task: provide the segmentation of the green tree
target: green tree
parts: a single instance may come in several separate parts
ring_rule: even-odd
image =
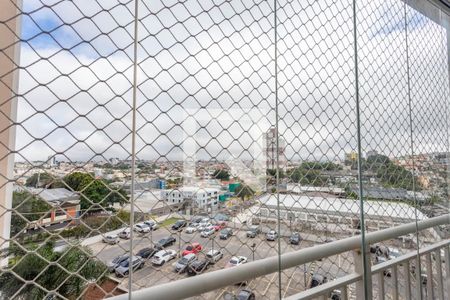
[[[266,171],[268,176],[274,177],[275,179],[276,175],[276,169],[267,169]],[[279,178],[284,178],[285,176],[285,174],[283,170],[281,169],[279,169]]]
[[[364,169],[365,169],[374,173],[381,183],[385,186],[396,188],[401,188],[409,190],[413,189],[414,179],[416,182],[416,188],[419,189],[421,188],[419,184],[416,179],[410,171],[401,166],[394,164],[387,156],[383,155],[377,154],[368,157],[365,162]]]
[[[251,197],[256,193],[247,185],[242,183],[235,189],[235,195],[239,197],[244,201],[246,198]]]
[[[20,232],[26,228],[28,222],[35,221],[46,216],[51,211],[51,206],[45,201],[40,198],[29,193],[29,192],[24,191],[22,192],[14,192],[13,194],[12,205],[13,211],[11,215],[11,233],[14,235]]]
[[[296,168],[290,172],[289,176],[292,181],[296,183],[299,183],[303,185],[322,186],[326,184],[327,179],[321,175],[320,171],[312,169],[307,169],[301,166],[297,168]]]
[[[74,298],[79,297],[89,281],[94,280],[99,284],[104,280],[106,271],[106,266],[101,262],[92,258],[92,252],[89,248],[80,246],[68,248],[61,253],[54,251],[54,244],[50,241],[36,250],[38,254],[31,252],[21,257],[16,257],[15,264],[11,266],[11,270],[21,278],[25,280],[33,280],[40,285],[49,290],[56,290],[56,292],[67,298]],[[5,272],[0,275],[0,289],[2,293],[6,298],[10,298],[17,293],[18,299],[43,299],[46,293],[37,286],[32,284],[26,284],[15,276],[8,272]],[[68,274],[64,269],[70,272],[77,272],[77,276]],[[57,263],[53,265],[49,265],[48,261]]]
[[[212,177],[216,179],[223,180],[228,180],[230,179],[230,175],[228,171],[224,169],[216,169],[213,174]]]
[[[64,181],[71,189],[80,193],[80,205],[82,210],[90,208],[95,209],[93,205],[97,204],[104,207],[116,203],[124,204],[128,199],[124,190],[122,189],[115,189],[102,179],[95,179],[89,173],[75,172],[64,177]]]
[[[41,188],[53,188],[62,187],[62,183],[61,183],[60,179],[57,178],[46,172],[39,172],[41,173],[36,173],[29,177],[26,181],[25,185],[30,187]]]

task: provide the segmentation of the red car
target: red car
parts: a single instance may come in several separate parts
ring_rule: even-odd
[[[182,256],[183,256],[187,255],[191,253],[196,254],[200,252],[203,248],[202,248],[201,244],[197,243],[193,243],[189,245],[188,245],[184,251],[183,249]]]
[[[227,224],[225,222],[221,222],[215,225],[213,225],[214,230],[217,231],[218,231],[225,228]]]

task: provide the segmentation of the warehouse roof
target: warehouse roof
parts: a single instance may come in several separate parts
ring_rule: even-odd
[[[281,209],[294,209],[315,212],[319,212],[328,215],[359,215],[360,211],[360,205],[359,200],[327,197],[314,197],[290,194],[279,194]],[[369,217],[383,217],[415,220],[417,213],[417,217],[419,220],[427,218],[425,215],[411,206],[405,203],[397,203],[378,201],[364,201],[364,213]],[[277,206],[277,197],[274,195],[266,195],[259,198],[260,203],[267,206]]]

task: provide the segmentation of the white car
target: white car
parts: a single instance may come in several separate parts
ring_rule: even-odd
[[[131,231],[130,228],[126,228],[124,229],[119,233],[119,237],[123,239],[130,239],[131,235]]]
[[[143,223],[139,223],[135,225],[134,226],[134,230],[139,233],[147,233],[151,231],[150,227]]]
[[[191,234],[197,231],[197,227],[191,226],[190,226],[185,229],[185,233]]]
[[[112,245],[119,243],[119,239],[118,235],[114,234],[109,234],[104,236],[103,236],[102,240],[104,241],[102,242]]]
[[[211,236],[216,232],[214,228],[214,226],[213,228],[212,226],[207,228],[201,232],[201,237],[202,237],[206,238]]]
[[[247,262],[248,261],[247,257],[241,256],[233,256],[225,266],[225,268],[228,268],[238,266],[243,264]]]
[[[212,225],[211,223],[200,223],[198,227],[198,231],[202,231],[209,227],[213,226]]]
[[[175,250],[169,249],[164,249],[166,250],[161,250],[159,251],[153,256],[152,261],[153,264],[156,265],[160,266],[173,259],[177,256],[177,252]]]

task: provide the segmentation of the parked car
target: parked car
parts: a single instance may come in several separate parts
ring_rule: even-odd
[[[105,243],[112,245],[119,243],[119,239],[118,235],[114,234],[108,234],[104,236],[103,235],[102,241]]]
[[[206,257],[210,262],[210,263],[214,264],[218,261],[223,258],[223,253],[219,250],[211,250],[207,252]]]
[[[165,248],[172,245],[176,242],[176,239],[174,237],[170,236],[163,238],[158,241],[155,245],[155,248],[160,249]]]
[[[135,224],[134,227],[133,227],[136,232],[141,233],[147,233],[151,231],[150,227],[143,223],[137,223],[139,224]]]
[[[213,225],[210,223],[199,223],[198,230],[198,231],[202,231],[206,229],[207,228],[211,227]]]
[[[191,263],[188,267],[187,269],[187,273],[189,276],[193,276],[201,273],[206,270],[209,266],[210,264],[209,260],[205,259],[201,259],[203,260],[196,260]]]
[[[259,226],[254,225],[253,227],[252,225],[246,233],[246,236],[251,238],[255,238],[257,235],[261,233],[261,230]]]
[[[225,266],[225,268],[228,268],[238,266],[247,262],[248,261],[247,257],[241,256],[233,256],[227,263]]]
[[[114,272],[115,268],[121,263],[129,258],[129,255],[127,254],[123,255],[121,255],[116,257],[111,261],[106,263],[107,268],[109,272]]]
[[[220,239],[226,240],[227,239],[233,235],[233,232],[231,228],[224,228],[226,229],[222,229],[220,233]]]
[[[198,229],[198,227],[197,226],[193,226],[191,225],[185,229],[185,233],[191,234],[197,231]]]
[[[240,291],[237,296],[237,300],[255,300],[256,296],[255,297],[255,293],[248,289],[244,289]]]
[[[160,266],[173,259],[177,256],[177,252],[175,250],[171,249],[164,249],[166,250],[161,250],[154,254],[153,258],[152,259],[152,264]]]
[[[401,256],[401,252],[396,248],[394,248],[388,247],[388,259],[393,259],[398,257]]]
[[[278,233],[274,230],[270,230],[266,235],[266,240],[271,241],[275,241],[278,237]]]
[[[187,222],[184,220],[179,220],[173,224],[171,228],[172,228],[172,230],[178,231],[187,226]]]
[[[159,228],[159,224],[157,222],[150,220],[148,221],[147,221],[142,222],[150,228],[150,229],[154,231],[155,230]]]
[[[125,239],[130,239],[131,235],[131,231],[130,228],[125,228],[118,234],[120,238]]]
[[[387,259],[389,255],[389,248],[383,245],[378,245],[376,249],[376,253],[374,253],[378,256],[385,256]]]
[[[299,233],[298,232],[294,232],[294,234],[293,232],[289,239],[290,244],[299,245],[299,244],[302,239]]]
[[[224,292],[223,297],[224,300],[255,300],[255,293],[248,289],[243,289],[238,292],[238,294],[234,294],[229,292]]]
[[[203,248],[201,244],[195,242],[191,244],[186,246],[185,250],[183,250],[182,255],[183,256],[187,255],[191,253],[196,254],[200,252]]]
[[[143,248],[136,253],[136,255],[142,258],[147,259],[151,258],[157,251],[158,250],[150,247],[145,247],[147,248]]]
[[[197,259],[196,255],[192,253],[185,256],[178,260],[175,266],[175,272],[182,273],[186,271],[188,266]]]
[[[211,222],[211,219],[208,217],[202,217],[200,221],[199,222],[200,225],[205,224],[207,224]]]
[[[133,271],[140,269],[144,266],[144,261],[141,257],[135,256],[134,255],[131,259],[129,258],[121,262],[115,269],[115,273],[117,277],[123,277],[128,276],[131,267],[132,267]]]
[[[330,294],[330,299],[333,300],[341,300],[341,296],[342,294],[340,290],[333,290]]]
[[[310,288],[313,288],[323,284],[327,282],[327,277],[319,274],[314,274],[311,279],[310,286]]]
[[[218,231],[225,228],[226,227],[226,223],[222,221],[220,222],[216,223],[218,224],[213,225],[213,228],[216,230],[214,231]]]
[[[201,232],[201,237],[202,237],[206,238],[212,236],[215,232],[215,230],[212,226],[207,228]]]
[[[370,253],[375,254],[377,253],[379,246],[378,244],[372,244],[374,245],[370,245]]]
[[[377,264],[387,262],[389,259],[385,256],[376,256],[375,259],[375,261]],[[390,269],[385,269],[383,272],[384,276],[389,277],[391,277],[392,274]]]
[[[203,219],[203,217],[199,216],[195,216],[197,217],[193,217],[191,220],[191,224],[199,224]]]

